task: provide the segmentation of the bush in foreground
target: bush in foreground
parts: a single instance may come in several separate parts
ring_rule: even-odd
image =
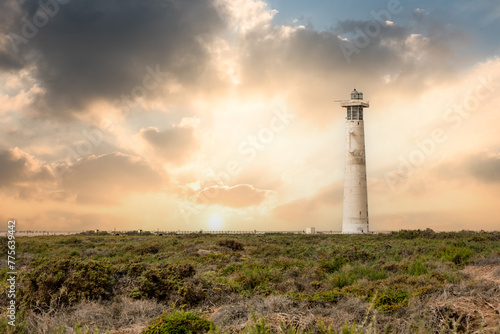
[[[144,332],[144,334],[174,334],[207,333],[213,325],[212,322],[201,317],[197,313],[182,311],[174,311],[171,313],[165,312],[151,323]]]

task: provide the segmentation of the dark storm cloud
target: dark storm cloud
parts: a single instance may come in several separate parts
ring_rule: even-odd
[[[22,62],[21,62],[15,57],[7,53],[0,51],[0,70],[18,70],[22,68],[23,66]]]
[[[14,0],[2,0],[0,3],[0,71],[5,70],[20,69],[23,65],[21,59],[17,57],[7,38],[6,37],[10,31],[12,26],[16,21],[19,17],[20,9],[18,3]]]
[[[68,116],[74,111],[81,111],[91,101],[99,98],[110,100],[119,99],[122,94],[129,94],[133,88],[143,84],[144,78],[152,70],[169,74],[172,80],[184,85],[193,85],[205,70],[209,57],[200,40],[207,39],[223,25],[211,1],[197,0],[73,0],[59,6],[57,13],[49,18],[46,25],[37,28],[37,33],[25,43],[16,43],[19,50],[17,54],[18,63],[13,62],[11,45],[3,45],[7,52],[0,53],[0,62],[4,68],[18,66],[22,62],[35,64],[35,75],[45,92],[35,100],[36,110],[61,117]],[[41,9],[39,0],[25,0],[18,11],[13,5],[6,8],[14,18],[9,27],[2,27],[2,34],[11,32],[22,36],[23,17],[32,22]],[[160,78],[165,79],[164,73]]]
[[[146,129],[142,129],[140,133],[141,135],[155,151],[159,155],[168,162],[175,164],[179,164],[187,160],[198,147],[198,143],[194,135],[194,127],[175,127],[161,131],[154,127],[151,127]]]

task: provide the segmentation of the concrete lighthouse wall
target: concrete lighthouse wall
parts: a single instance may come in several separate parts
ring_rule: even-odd
[[[344,193],[343,204],[343,216],[342,233],[349,234],[367,233],[369,229],[367,190],[365,153],[364,130],[364,124],[363,120],[347,120],[346,140]]]

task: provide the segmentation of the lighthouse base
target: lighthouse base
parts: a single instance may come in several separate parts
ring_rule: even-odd
[[[342,230],[342,234],[365,234],[370,233],[369,228],[369,224],[365,219],[364,221],[360,219],[353,219],[347,222],[343,222]]]

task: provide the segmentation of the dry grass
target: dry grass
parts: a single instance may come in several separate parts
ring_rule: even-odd
[[[108,330],[112,333],[139,333],[143,331],[150,320],[160,314],[164,310],[165,306],[154,301],[150,300],[135,300],[125,297],[118,297],[109,302],[89,301],[85,301],[80,303],[74,307],[63,309],[56,311],[51,310],[38,314],[34,312],[30,312],[27,316],[29,332],[34,333],[48,334],[57,332],[70,333],[75,333],[77,324],[81,324],[82,329],[92,331],[97,328],[102,333]]]

